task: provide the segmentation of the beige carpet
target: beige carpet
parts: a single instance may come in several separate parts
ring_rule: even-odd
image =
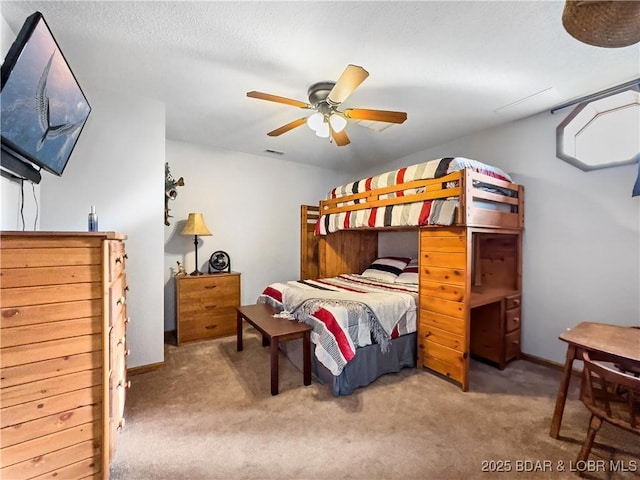
[[[586,432],[589,415],[577,396],[578,379],[574,377],[559,440],[547,436],[561,373],[523,360],[510,363],[503,371],[473,360],[469,393],[462,393],[457,386],[424,370],[408,369],[384,377],[349,396],[334,398],[326,387],[314,380],[311,386],[303,387],[302,376],[283,355],[280,361],[280,395],[270,396],[269,347],[263,347],[254,329],[246,327],[244,352],[236,352],[235,337],[176,347],[166,346],[166,368],[132,377],[125,411],[126,425],[121,434],[110,477],[115,480],[170,479],[540,479],[577,478],[570,472]],[[605,424],[598,435],[591,459],[595,462],[588,478],[609,479],[640,479],[640,438]],[[523,471],[536,465],[548,471],[529,472]],[[623,471],[610,472],[610,460]],[[499,473],[494,469],[501,466],[511,471]]]

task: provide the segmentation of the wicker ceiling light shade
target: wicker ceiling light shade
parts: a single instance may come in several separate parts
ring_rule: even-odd
[[[626,47],[640,42],[640,1],[596,1],[566,0],[562,18],[563,26],[570,35],[582,42],[594,46],[610,48]]]

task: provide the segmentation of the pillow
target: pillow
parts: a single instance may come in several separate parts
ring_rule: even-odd
[[[418,259],[412,259],[399,276],[395,279],[395,283],[414,284],[419,284],[419,274]]]
[[[400,275],[411,259],[404,257],[380,257],[373,262],[362,274],[362,276],[376,279],[392,283]]]

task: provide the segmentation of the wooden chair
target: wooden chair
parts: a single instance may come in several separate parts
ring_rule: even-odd
[[[640,435],[640,378],[625,373],[594,362],[589,356],[588,351],[583,354],[584,365],[580,398],[592,414],[586,438],[578,456],[577,462],[583,462],[587,460],[597,433],[603,421],[631,432]]]

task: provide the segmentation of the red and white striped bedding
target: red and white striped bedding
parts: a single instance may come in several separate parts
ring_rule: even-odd
[[[314,344],[316,357],[334,375],[338,376],[344,367],[355,355],[356,348],[366,346],[376,342],[385,350],[390,339],[416,331],[416,308],[418,300],[418,285],[389,283],[355,274],[344,275],[323,279],[274,283],[268,286],[258,298],[258,303],[267,303],[286,314],[313,327],[311,337]]]
[[[382,207],[378,207],[321,216],[316,226],[316,234],[325,235],[339,230],[365,227],[374,228],[393,226],[450,225],[454,222],[456,209],[458,205],[458,198],[456,197]],[[513,182],[507,173],[496,167],[462,157],[448,157],[433,160],[387,172],[334,188],[328,195],[328,199],[338,198],[353,194],[422,179],[438,178],[466,168],[503,180]],[[421,192],[423,189],[408,189],[379,196],[382,198],[392,198]],[[355,204],[361,202],[357,200],[344,205]]]

